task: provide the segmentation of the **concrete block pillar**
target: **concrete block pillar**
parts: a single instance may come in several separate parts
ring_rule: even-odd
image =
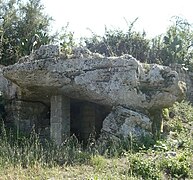
[[[60,95],[56,95],[51,97],[51,108],[50,127],[50,135],[52,140],[58,145],[60,145],[65,138],[69,136],[70,136],[70,99],[67,97]]]
[[[81,127],[80,132],[81,130],[81,135],[82,139],[86,141],[89,138],[90,134],[95,132],[95,110],[94,106],[90,103],[83,103],[81,107]]]

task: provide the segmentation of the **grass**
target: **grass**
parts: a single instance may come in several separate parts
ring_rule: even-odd
[[[152,179],[193,179],[193,133],[192,129],[193,115],[193,109],[191,105],[186,102],[177,103],[171,108],[165,111],[164,120],[164,132],[161,139],[156,141],[153,140],[149,137],[145,137],[139,142],[134,139],[129,139],[117,141],[110,140],[105,143],[96,143],[93,139],[86,147],[79,143],[76,137],[73,136],[68,139],[59,147],[48,141],[43,143],[42,144],[37,134],[33,132],[31,133],[30,137],[25,137],[19,136],[11,132],[6,131],[2,124],[0,140],[0,179],[4,180],[7,179],[48,179],[52,180],[59,179],[92,179],[96,180],[103,179]],[[173,113],[173,118],[169,117],[169,113]]]

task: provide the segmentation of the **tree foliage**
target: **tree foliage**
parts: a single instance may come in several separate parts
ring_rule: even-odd
[[[93,33],[93,37],[85,39],[86,47],[93,52],[97,52],[103,54],[107,56],[120,56],[124,54],[130,54],[144,62],[145,61],[147,60],[147,57],[149,49],[149,41],[146,37],[146,36],[145,32],[141,33],[133,30],[134,23],[135,23],[137,19],[136,20],[129,24],[128,25],[128,29],[125,33],[123,30],[118,29],[110,30],[106,28],[105,29],[105,33],[102,37],[97,35]]]
[[[192,49],[193,43],[193,27],[187,20],[177,16],[171,18],[172,24],[168,28],[166,32],[156,37],[151,39],[147,38],[145,32],[142,33],[134,31],[133,28],[137,19],[128,25],[128,29],[125,33],[123,30],[117,29],[110,30],[106,28],[104,36],[98,36],[95,34],[90,38],[85,39],[86,46],[93,52],[97,52],[103,54],[107,56],[119,56],[123,54],[130,54],[142,62],[163,64],[164,65],[168,65],[176,63],[180,64],[184,64],[188,66],[193,63],[193,47]]]
[[[193,67],[193,26],[185,19],[176,16],[172,18],[172,23],[168,28],[166,32],[152,39],[147,38],[145,32],[138,32],[134,30],[134,26],[137,20],[137,17],[132,23],[127,23],[128,27],[126,31],[119,29],[108,29],[106,26],[104,35],[100,36],[92,32],[93,36],[90,38],[85,38],[85,44],[87,48],[93,52],[97,52],[106,56],[120,56],[124,54],[130,54],[140,61],[150,63],[156,63],[165,65],[169,65],[175,63],[185,64],[188,67]],[[52,18],[45,14],[43,5],[41,4],[41,0],[0,0],[0,64],[7,65],[15,63],[21,56],[29,55],[32,49],[32,40],[34,36],[38,37],[42,44],[48,44],[52,42],[56,42],[61,45],[61,50],[66,54],[72,53],[72,49],[76,44],[74,40],[74,34],[67,29],[69,24],[60,31],[51,36],[49,32]]]
[[[53,39],[48,35],[50,22],[52,19],[44,13],[44,8],[41,4],[41,0],[26,0],[28,1],[20,0],[0,0],[0,15],[1,13],[0,22],[0,63],[6,65],[12,64],[16,62],[19,58],[19,57],[30,54],[31,49],[30,47],[32,42],[31,41],[34,35],[37,34],[40,39],[42,44],[47,44]]]
[[[73,46],[74,48],[76,45],[74,38],[74,33],[72,32],[68,29],[69,27],[69,23],[67,23],[67,25],[61,29],[62,30],[58,33],[57,40],[59,42],[60,46],[61,52],[67,55],[72,53]]]
[[[157,37],[152,40],[152,43],[150,55],[150,58],[153,63],[156,58],[161,64],[168,65],[175,63],[189,65],[190,62],[193,56],[193,51],[192,47],[193,43],[193,25],[189,24],[187,20],[176,16],[172,18],[172,24],[168,29],[166,33]]]

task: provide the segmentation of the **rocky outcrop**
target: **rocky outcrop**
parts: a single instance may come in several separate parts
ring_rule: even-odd
[[[13,116],[14,112],[12,106],[14,103],[15,99],[15,98],[19,92],[19,88],[13,83],[9,80],[4,77],[2,71],[2,70],[4,67],[5,66],[0,66],[0,117],[1,121],[3,118],[7,126],[12,126],[14,124],[14,120],[12,119],[16,118]],[[14,109],[15,109],[15,105],[14,104]]]
[[[82,99],[96,103],[111,106],[123,105],[135,109],[142,109],[161,108],[171,106],[174,102],[182,99],[185,89],[183,83],[179,81],[177,73],[168,67],[157,65],[142,64],[134,58],[129,56],[130,57],[99,58],[95,59],[91,58],[71,59],[66,60],[58,58],[36,59],[33,61],[12,65],[4,68],[4,76],[12,81],[22,88],[24,91],[27,90],[34,94],[42,93],[42,96],[46,95],[47,96],[54,93],[62,93],[70,97],[78,99]]]
[[[140,112],[145,113],[149,111],[149,110],[160,109],[171,106],[176,101],[182,100],[186,90],[184,82],[179,81],[178,73],[167,67],[155,64],[142,64],[130,55],[125,55],[121,57],[105,57],[93,54],[87,52],[86,55],[75,52],[78,54],[78,58],[72,55],[70,59],[65,59],[63,55],[58,54],[58,48],[54,47],[42,46],[40,50],[35,52],[35,55],[29,57],[13,65],[4,68],[3,73],[5,77],[18,85],[22,90],[23,97],[30,99],[37,99],[45,102],[50,100],[50,97],[54,95],[64,95],[74,99],[87,101],[115,109],[105,118],[103,125],[103,130],[110,133],[121,134],[126,137],[131,132],[135,134],[141,134],[141,132],[150,130],[151,122],[146,115],[134,112],[134,110]]]
[[[22,99],[22,95],[21,97],[22,92],[18,86],[7,79],[3,76],[2,72],[3,66],[1,66],[0,69],[0,115],[4,120],[6,126],[11,127],[15,126],[25,131],[30,132],[31,127],[35,125],[37,127],[41,129],[46,125],[44,124],[48,124],[49,119],[48,114],[48,106],[40,101],[33,101]],[[3,115],[7,115],[2,117],[2,113]]]
[[[126,138],[133,135],[138,136],[140,136],[147,135],[145,134],[151,132],[152,124],[152,123],[148,116],[145,115],[131,110],[123,107],[121,106],[117,106],[117,107],[113,109],[111,113],[107,116],[103,122],[102,133],[110,135],[118,136],[118,137],[122,136],[122,137]]]
[[[18,87],[10,81],[3,76],[3,71],[1,70],[5,67],[3,66],[1,66],[0,69],[0,91],[3,96],[5,96],[6,99],[12,99],[14,98]]]

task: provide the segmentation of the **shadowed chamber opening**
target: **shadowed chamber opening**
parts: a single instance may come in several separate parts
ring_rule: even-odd
[[[88,140],[91,135],[94,135],[95,138],[98,138],[102,127],[103,122],[106,117],[110,112],[110,108],[93,103],[71,99],[70,110],[71,131],[71,135],[75,134],[74,135],[81,141],[85,141]]]
[[[96,139],[99,137],[102,128],[103,122],[104,120],[111,111],[111,108],[93,103],[85,101],[81,101],[76,99],[70,99],[70,135],[75,135],[81,143],[82,141],[86,142],[88,140],[91,135]],[[50,128],[51,124],[50,119],[51,114],[50,109],[51,104],[47,104],[45,107],[44,111],[38,113],[39,119],[38,117],[36,122],[33,122],[36,128],[36,132],[38,132],[41,138],[41,139],[50,138]]]

